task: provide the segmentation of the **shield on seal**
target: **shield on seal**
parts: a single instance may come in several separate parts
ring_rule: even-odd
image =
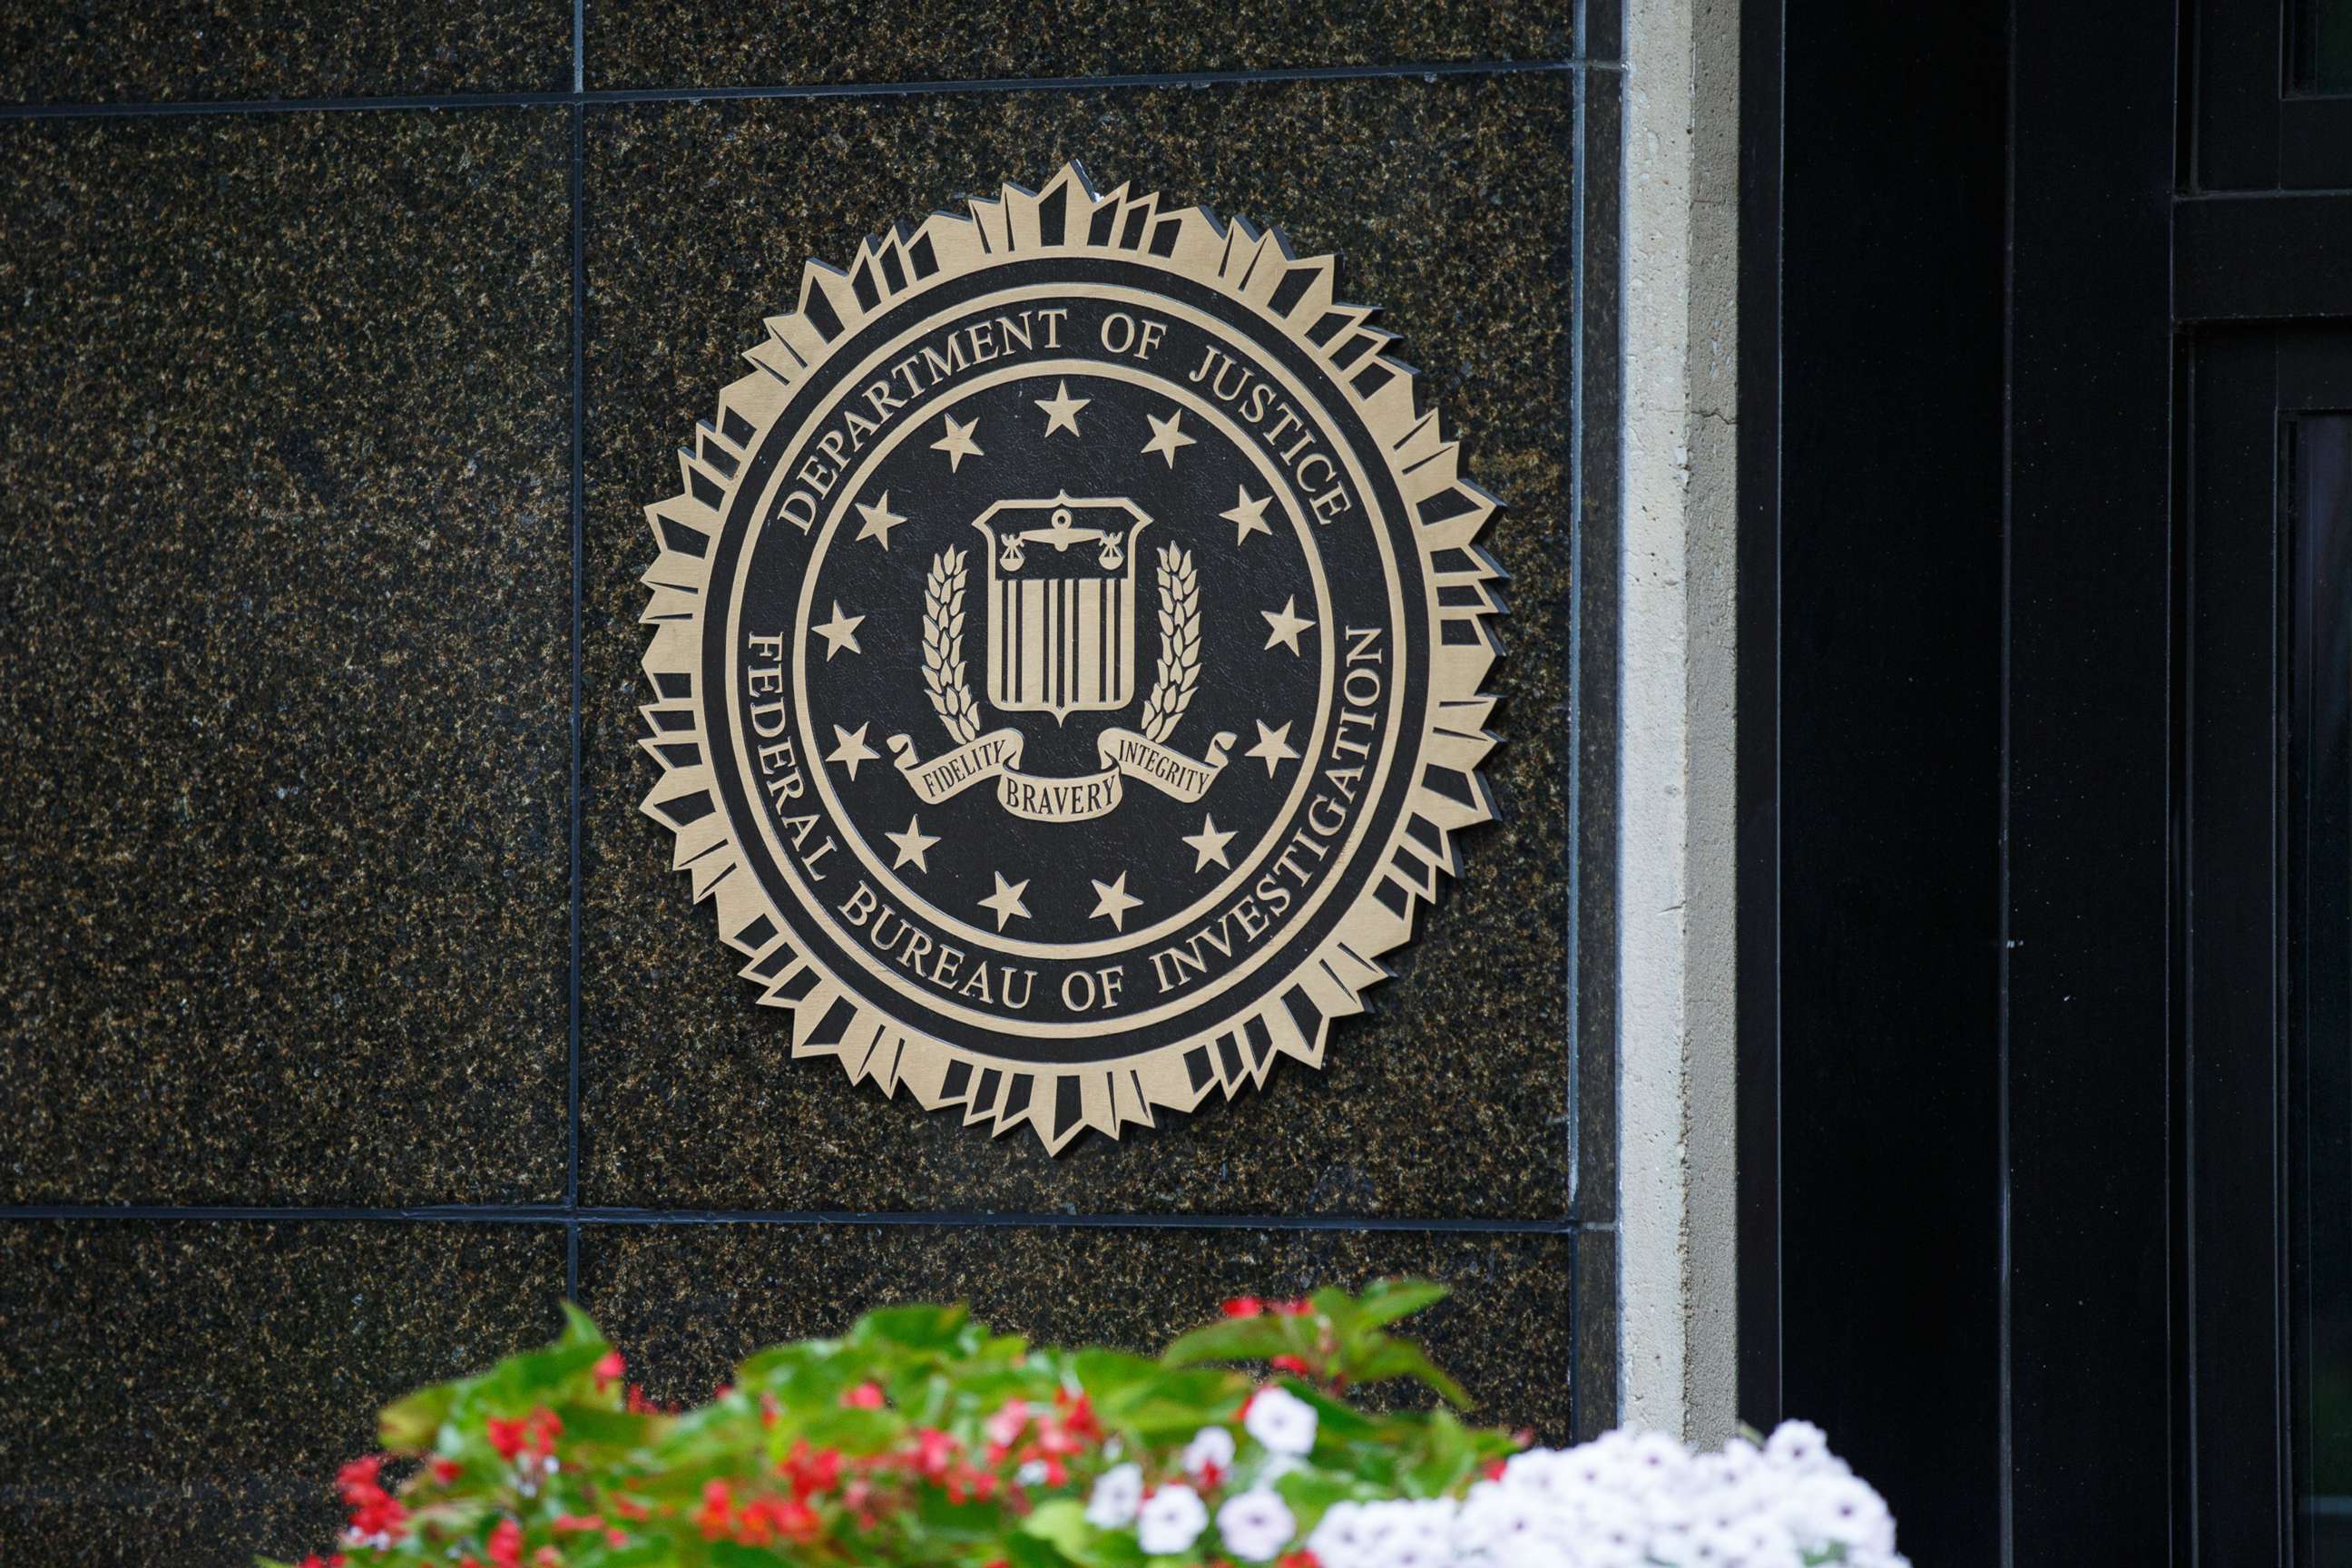
[[[972,523],[987,537],[986,681],[989,703],[1002,711],[1049,711],[1059,723],[1074,711],[1114,710],[1127,706],[1135,697],[1136,536],[1153,520],[1125,499],[1076,500],[1064,493],[1049,500],[998,501]]]

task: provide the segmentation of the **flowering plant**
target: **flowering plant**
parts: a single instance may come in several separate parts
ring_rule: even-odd
[[[1696,1458],[1670,1438],[1617,1433],[1569,1451],[1528,1448],[1526,1436],[1466,1426],[1447,1408],[1381,1414],[1344,1397],[1363,1384],[1410,1378],[1459,1406],[1463,1391],[1388,1325],[1443,1297],[1443,1288],[1415,1280],[1269,1305],[1244,1297],[1154,1360],[1107,1350],[1043,1350],[971,1321],[960,1307],[905,1307],[869,1313],[841,1338],[789,1343],[751,1356],[709,1404],[686,1412],[653,1408],[625,1379],[622,1359],[576,1309],[558,1342],[466,1380],[420,1390],[383,1413],[383,1453],[345,1465],[337,1484],[351,1518],[341,1550],[305,1568],[743,1568],[776,1563],[945,1568],[1610,1568],[1651,1563],[1729,1568],[1900,1565],[1885,1507],[1801,1423]],[[1264,1382],[1216,1363],[1265,1363],[1278,1375]]]

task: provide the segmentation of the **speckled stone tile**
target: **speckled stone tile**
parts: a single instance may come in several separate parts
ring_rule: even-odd
[[[1619,1235],[1613,1226],[1580,1228],[1575,1241],[1576,1309],[1573,1436],[1580,1442],[1615,1426],[1620,1417],[1621,1384],[1620,1364]]]
[[[588,602],[586,605],[585,1196],[597,1204],[780,1208],[1559,1216],[1568,1203],[1567,896],[1571,199],[1570,79],[1517,77],[1263,84],[1192,89],[646,106],[594,110],[589,123]],[[762,316],[793,297],[802,257],[845,255],[866,231],[1013,177],[1036,180],[1076,155],[1098,176],[1285,225],[1306,249],[1337,248],[1346,296],[1381,302],[1465,445],[1467,471],[1510,503],[1486,543],[1514,575],[1491,776],[1502,821],[1465,839],[1466,868],[1362,1018],[1341,1021],[1321,1074],[1280,1068],[1266,1090],[1047,1160],[1025,1130],[997,1142],[845,1081],[832,1063],[787,1061],[784,1016],[759,1007],[669,862],[665,835],[635,810],[652,767],[635,749],[646,539],[641,507],[677,486],[675,448],[740,368]]]
[[[1622,79],[1617,72],[1593,71],[1583,76],[1585,260],[1580,292],[1580,528],[1577,595],[1580,614],[1576,732],[1578,759],[1577,910],[1576,1214],[1580,1220],[1608,1220],[1618,1212],[1618,804],[1620,694],[1621,460],[1623,370],[1617,253],[1622,243]]]
[[[561,110],[19,122],[0,132],[0,200],[14,242],[0,247],[0,523],[10,567],[0,591],[0,1201],[394,1204],[553,1197],[563,1170],[569,643],[566,134]]]
[[[1309,8],[1271,0],[1169,0],[1145,6],[1108,0],[1052,0],[1014,8],[983,0],[824,0],[801,7],[791,26],[761,10],[690,4],[686,0],[588,0],[585,16],[587,76],[592,89],[992,79],[1391,64],[1566,59],[1573,54],[1573,5],[1567,0],[1339,0]]]
[[[257,1552],[291,1561],[329,1547],[342,1521],[331,1487],[337,1465],[373,1447],[374,1413],[413,1386],[469,1373],[559,1331],[564,1245],[560,1229],[501,1226],[86,1222],[0,1224],[0,1342],[7,1347],[0,1387],[0,1561],[126,1568],[247,1568]]]
[[[899,1301],[966,1301],[982,1321],[1045,1342],[1108,1344],[1148,1352],[1218,1314],[1220,1301],[1242,1293],[1278,1299],[1333,1284],[1354,1289],[1379,1276],[1412,1275],[1447,1281],[1456,1293],[1407,1327],[1479,1402],[1472,1418],[1563,1436],[1570,1422],[1572,1244],[1566,1235],[1159,1228],[740,1226],[593,1227],[583,1239],[582,1299],[660,1400],[699,1400],[750,1351],[782,1340],[838,1331],[868,1308]]]
[[[352,0],[47,0],[7,6],[0,17],[0,101],[37,103],[164,102],[335,98],[466,92],[565,90],[572,85],[572,9],[562,0],[413,0],[396,6]]]

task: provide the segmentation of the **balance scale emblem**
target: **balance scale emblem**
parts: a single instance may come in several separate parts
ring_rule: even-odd
[[[971,524],[987,539],[987,700],[1001,711],[1046,711],[1062,722],[1072,711],[1116,711],[1132,701],[1135,683],[1136,538],[1153,520],[1125,499],[1075,500],[1064,493],[1049,500],[1000,501]]]

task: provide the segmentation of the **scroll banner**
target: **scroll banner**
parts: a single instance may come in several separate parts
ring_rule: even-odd
[[[1121,804],[1126,778],[1137,779],[1185,804],[1199,801],[1226,764],[1228,750],[1237,739],[1231,731],[1215,734],[1204,760],[1195,760],[1129,729],[1108,728],[1097,738],[1097,750],[1103,765],[1100,773],[1062,777],[1022,773],[1019,769],[1024,741],[1020,730],[1005,726],[928,760],[918,757],[913,739],[904,733],[888,738],[895,764],[924,804],[939,805],[984,779],[994,779],[998,802],[1010,813],[1034,821],[1076,822],[1104,816]]]

